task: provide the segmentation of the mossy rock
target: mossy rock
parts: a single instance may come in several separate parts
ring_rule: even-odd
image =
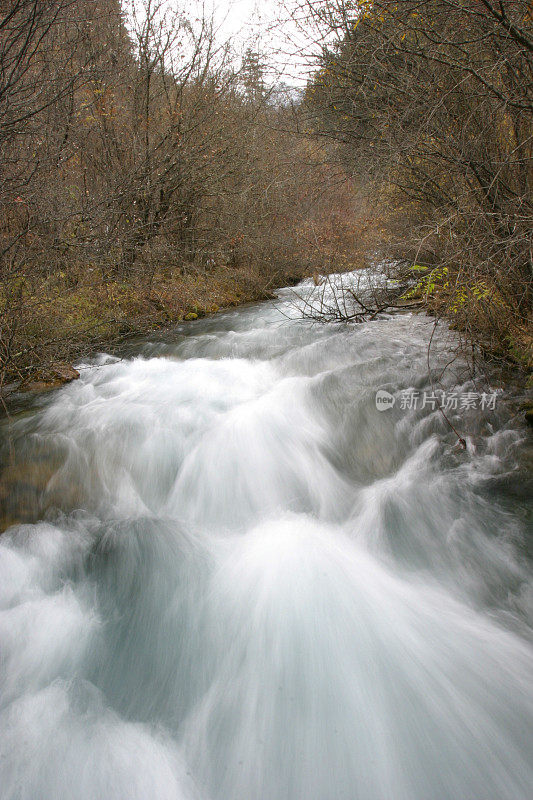
[[[37,392],[46,391],[57,388],[62,385],[70,382],[79,378],[80,374],[75,368],[68,364],[57,363],[36,372],[19,386],[21,392]]]
[[[198,318],[198,314],[194,312],[188,312],[183,318],[184,320],[189,321],[195,320]]]

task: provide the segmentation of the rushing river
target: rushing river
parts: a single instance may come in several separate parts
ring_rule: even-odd
[[[363,325],[318,325],[292,318],[291,290],[282,290],[278,301],[229,312],[138,343],[123,359],[102,356],[81,368],[81,379],[35,402],[33,409],[3,426],[5,456],[13,473],[25,469],[38,489],[35,522],[12,526],[0,539],[0,797],[4,800],[456,800],[530,800],[533,792],[533,603],[527,473],[528,433],[507,394],[498,390],[491,407],[452,408],[447,414],[469,444],[465,453],[437,408],[404,402],[406,395],[432,393],[426,357],[432,322],[422,315],[383,316]],[[479,388],[453,356],[453,337],[443,331],[435,336],[430,360],[434,379],[449,394],[472,398]],[[376,409],[378,388],[395,396],[394,407]]]

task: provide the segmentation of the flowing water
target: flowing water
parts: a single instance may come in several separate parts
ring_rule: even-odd
[[[495,410],[465,409],[450,414],[469,442],[465,453],[438,410],[402,408],[402,390],[431,391],[426,354],[432,323],[423,315],[383,316],[360,326],[317,325],[293,319],[290,290],[282,290],[278,301],[229,312],[137,343],[123,359],[102,356],[83,367],[81,379],[44,398],[4,428],[7,475],[26,469],[26,484],[33,484],[36,521],[12,526],[0,539],[0,797],[4,800],[527,800],[532,796],[533,651],[530,512],[527,481],[528,434],[506,393],[498,392]],[[464,394],[477,389],[457,358],[440,379],[442,387]],[[451,359],[453,340],[443,332],[435,337],[431,363],[435,376]],[[398,398],[393,408],[376,410],[376,389],[384,389]]]

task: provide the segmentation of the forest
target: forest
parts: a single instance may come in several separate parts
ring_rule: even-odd
[[[238,58],[230,43],[220,41],[214,20],[187,12],[187,5],[153,0],[123,4],[118,0],[10,0],[0,3],[0,387],[24,386],[60,375],[65,365],[104,342],[109,346],[143,331],[211,313],[219,308],[269,296],[272,290],[305,277],[355,269],[382,258],[396,265],[409,299],[422,300],[437,317],[443,316],[486,354],[529,370],[532,362],[533,7],[531,2],[476,0],[383,1],[301,0],[286,10],[309,44],[306,88],[289,90],[272,83],[262,53],[250,46]]]

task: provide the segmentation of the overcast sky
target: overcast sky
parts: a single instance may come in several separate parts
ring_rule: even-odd
[[[281,79],[289,83],[302,84],[305,80],[306,69],[304,61],[297,51],[305,42],[305,36],[290,19],[289,13],[279,0],[214,0],[215,17],[219,22],[221,38],[231,38],[236,50],[239,50],[249,42],[255,44],[259,50],[273,61],[277,71],[282,74]]]
[[[305,84],[308,69],[301,54],[302,50],[308,49],[310,37],[306,35],[305,26],[300,28],[291,20],[288,5],[296,4],[299,0],[162,0],[167,10],[182,13],[192,21],[207,18],[215,20],[216,36],[221,45],[229,42],[236,56],[242,55],[247,47],[251,47],[259,52],[272,68],[267,75],[267,81],[274,84],[283,83],[295,86],[301,86]],[[145,0],[123,0],[125,7],[130,15],[142,19]]]

